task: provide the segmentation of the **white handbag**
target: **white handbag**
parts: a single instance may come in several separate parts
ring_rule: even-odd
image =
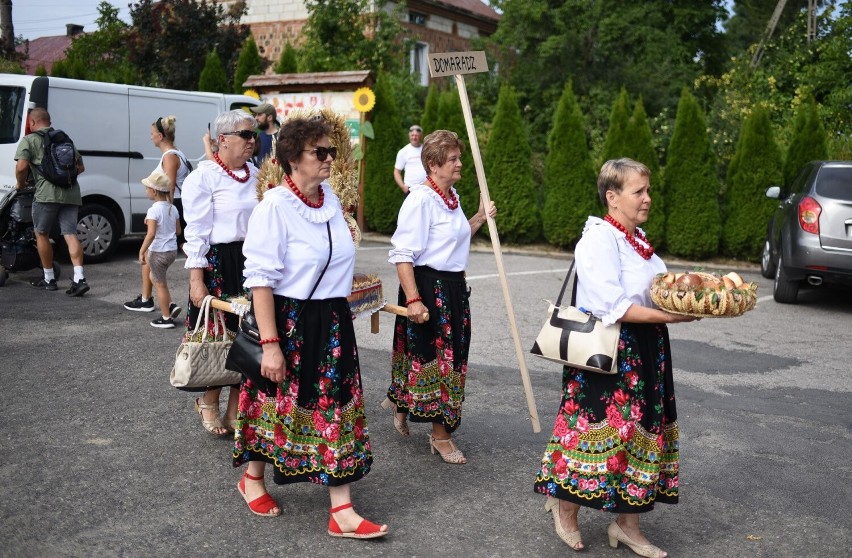
[[[194,330],[188,334],[177,350],[175,362],[170,375],[170,385],[179,388],[199,388],[231,385],[240,383],[242,377],[240,373],[225,369],[225,361],[232,342],[231,336],[225,326],[224,315],[220,310],[214,310],[214,329],[212,338],[206,329],[209,322],[210,304],[214,297],[208,294],[202,302]]]
[[[618,348],[620,333],[620,323],[607,326],[596,317],[573,306],[576,295],[576,277],[573,261],[556,303],[550,303],[547,320],[538,335],[530,353],[548,360],[572,367],[603,374],[615,374],[618,370]],[[566,288],[573,276],[571,306],[560,306]]]

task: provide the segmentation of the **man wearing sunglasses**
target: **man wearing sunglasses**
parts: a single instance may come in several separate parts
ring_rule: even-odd
[[[410,143],[404,147],[398,152],[394,168],[394,178],[396,183],[406,196],[410,186],[422,184],[426,181],[426,173],[421,160],[421,156],[423,132],[421,127],[416,124],[409,127],[409,139]]]
[[[259,168],[266,157],[274,153],[275,146],[275,142],[279,128],[277,121],[277,112],[275,107],[269,103],[265,102],[250,109],[256,118],[259,132],[256,147],[256,152],[252,162]]]

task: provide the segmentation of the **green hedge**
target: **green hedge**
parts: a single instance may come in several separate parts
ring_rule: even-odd
[[[627,136],[625,144],[625,155],[646,165],[651,170],[650,183],[651,207],[648,221],[641,226],[650,241],[657,250],[665,249],[665,223],[666,219],[665,204],[665,194],[656,151],[653,146],[652,135],[641,96],[635,104],[634,110],[627,127]]]
[[[826,133],[819,116],[818,110],[815,100],[811,97],[800,105],[796,114],[793,133],[786,155],[783,170],[785,187],[789,188],[803,166],[807,163],[814,160],[824,160],[828,158],[827,139]]]

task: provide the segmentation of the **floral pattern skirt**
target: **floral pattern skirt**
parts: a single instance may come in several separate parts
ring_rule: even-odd
[[[280,330],[287,330],[298,321],[292,336],[282,338],[281,345],[286,361],[285,377],[274,396],[268,395],[247,380],[241,385],[233,459],[235,468],[249,461],[263,461],[273,465],[273,481],[278,484],[309,482],[329,486],[337,486],[358,480],[369,472],[373,460],[365,415],[357,347],[349,304],[345,298],[306,301],[275,295],[276,322]]]
[[[223,300],[227,300],[233,297],[247,296],[247,290],[243,288],[244,279],[242,274],[244,267],[245,259],[242,253],[243,241],[231,242],[231,243],[212,245],[206,255],[208,266],[204,269],[203,280],[210,294]],[[200,311],[188,297],[185,324],[187,331],[186,339],[194,329]],[[237,315],[229,313],[224,313],[226,327],[233,337],[238,327],[239,319]],[[177,388],[183,391],[198,392],[220,388],[225,386],[209,386],[201,388]],[[212,336],[214,332],[214,326],[211,313],[211,319],[207,325],[208,334]],[[238,383],[230,387],[239,387]]]
[[[407,413],[412,422],[442,423],[450,434],[460,426],[470,341],[471,325],[468,289],[462,272],[443,272],[424,266],[415,266],[414,271],[418,291],[430,315],[429,321],[419,325],[403,317],[396,317],[392,351],[392,376],[387,395],[401,413]],[[400,286],[398,300],[400,305],[405,305],[405,294]]]
[[[603,375],[568,367],[563,369],[563,395],[553,432],[544,454],[534,487],[535,491],[581,505],[618,513],[637,513],[650,511],[656,502],[675,504],[678,500],[679,441],[668,332],[665,324],[623,324],[621,328],[617,375]]]

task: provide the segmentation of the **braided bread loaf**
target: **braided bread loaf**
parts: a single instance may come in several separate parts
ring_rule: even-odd
[[[757,296],[757,283],[745,283],[736,273],[730,273],[724,276],[702,272],[658,274],[651,283],[650,292],[652,300],[662,309],[670,312],[703,317],[731,317],[738,316],[755,307]]]

